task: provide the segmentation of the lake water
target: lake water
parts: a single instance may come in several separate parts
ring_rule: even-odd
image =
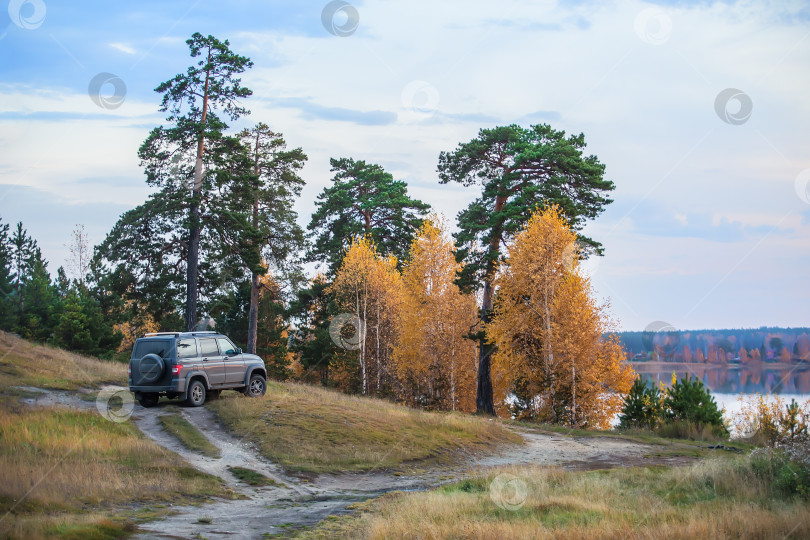
[[[810,364],[786,364],[760,363],[743,365],[725,364],[718,365],[706,364],[664,363],[660,362],[654,363],[631,363],[636,372],[645,380],[657,384],[661,382],[668,386],[671,382],[674,372],[679,379],[689,376],[699,378],[709,389],[713,395],[724,394],[775,394],[810,395]]]
[[[645,380],[657,385],[660,381],[669,387],[674,372],[679,379],[688,376],[697,377],[708,387],[718,406],[725,409],[725,416],[730,419],[742,410],[741,395],[746,398],[756,395],[778,396],[788,404],[793,398],[800,402],[810,399],[810,364],[777,364],[761,363],[750,365],[717,365],[673,363],[660,363],[633,363],[634,370]]]

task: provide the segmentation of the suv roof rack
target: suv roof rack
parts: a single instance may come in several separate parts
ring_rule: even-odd
[[[145,333],[143,337],[162,336],[173,336],[177,337],[181,335],[217,334],[221,333],[217,331],[191,331],[189,332],[157,332]]]

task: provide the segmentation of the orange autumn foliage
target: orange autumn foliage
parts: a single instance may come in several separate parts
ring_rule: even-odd
[[[402,279],[396,267],[397,260],[393,256],[385,257],[379,255],[371,238],[355,238],[347,250],[334,281],[327,291],[333,296],[338,309],[359,318],[356,338],[357,348],[342,351],[334,365],[330,365],[335,377],[340,379],[339,386],[345,390],[358,390],[363,394],[379,395],[391,387],[392,380],[390,364],[393,345],[395,340],[402,293]],[[356,367],[346,361],[356,359]]]
[[[398,328],[398,338],[394,351],[394,371],[399,384],[400,398],[408,404],[428,408],[475,412],[475,387],[476,351],[475,342],[464,337],[477,322],[477,308],[474,296],[462,293],[454,282],[461,265],[455,261],[453,244],[437,217],[425,222],[412,242],[409,260],[403,274],[404,292]]]
[[[559,208],[553,205],[534,214],[509,247],[508,258],[500,267],[495,283],[497,288],[494,318],[486,328],[488,339],[497,346],[492,365],[498,414],[510,414],[505,402],[507,394],[516,397],[519,405],[514,411],[521,417],[582,427],[608,428],[611,418],[619,411],[635,377],[615,336],[603,337],[612,327],[604,306],[597,305],[588,278],[580,273],[580,257],[576,235],[567,224]]]
[[[120,332],[124,336],[116,352],[127,352],[131,351],[136,340],[147,333],[160,331],[160,327],[151,314],[141,309],[134,309],[136,305],[133,301],[129,300],[125,302],[127,311],[134,311],[136,315],[121,323],[112,325],[115,332]]]

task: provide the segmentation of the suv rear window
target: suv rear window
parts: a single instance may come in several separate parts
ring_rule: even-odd
[[[162,358],[167,358],[171,350],[172,341],[166,340],[144,339],[136,341],[132,354],[133,358],[141,358],[148,354],[156,354]]]
[[[181,339],[177,341],[177,356],[179,359],[188,358],[195,358],[197,355],[197,351],[196,340],[192,338],[193,339]]]

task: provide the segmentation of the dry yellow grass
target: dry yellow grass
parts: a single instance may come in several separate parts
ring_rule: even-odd
[[[547,468],[513,467],[493,472],[488,477],[471,480],[426,493],[390,494],[365,505],[357,515],[327,522],[304,536],[319,538],[493,538],[533,538],[591,539],[624,538],[651,539],[668,538],[810,538],[810,506],[806,501],[776,496],[767,482],[753,474],[746,458],[739,460],[706,461],[687,468],[657,469],[618,469],[585,473],[567,472]],[[493,497],[493,479],[500,475],[514,479],[526,495],[506,500],[520,503],[513,506],[497,504],[498,496]]]
[[[127,368],[126,364],[101,360],[72,353],[59,349],[42,345],[37,345],[8,333],[0,331],[0,388],[6,388],[10,386],[33,386],[56,389],[71,390],[81,387],[95,387],[105,384],[114,384],[123,386],[127,385]]]
[[[0,409],[0,430],[3,444],[0,450],[0,489],[4,497],[20,500],[27,495],[26,500],[51,506],[73,506],[77,502],[94,504],[143,498],[155,500],[167,500],[174,492],[191,487],[193,492],[201,493],[217,484],[189,467],[180,472],[181,465],[173,454],[140,435],[131,423],[113,423],[93,412],[85,412],[59,408],[51,408],[11,413]]]
[[[20,405],[14,386],[31,386],[68,390],[112,384],[126,385],[126,365],[102,361],[31,343],[0,331],[0,538],[118,538],[134,529],[132,503],[175,503],[216,495],[229,496],[221,481],[187,466],[174,455],[143,436],[131,422],[117,423],[105,419],[95,412],[56,407],[31,409]]]
[[[135,525],[127,519],[112,518],[107,514],[100,512],[88,511],[81,514],[69,513],[63,513],[48,515],[37,514],[20,516],[8,527],[0,529],[3,538],[16,538],[28,540],[43,540],[51,538],[86,540],[118,539],[127,536],[135,530]]]
[[[227,396],[209,405],[229,428],[255,443],[267,458],[293,470],[317,472],[356,471],[378,468],[394,468],[410,462],[450,459],[457,452],[486,447],[502,442],[522,442],[521,438],[503,427],[500,422],[462,414],[421,412],[383,400],[352,396],[321,388],[298,384],[269,383],[266,397],[259,400],[236,395]]]
[[[201,473],[179,461],[176,456],[143,437],[131,423],[113,423],[94,413],[61,408],[11,410],[7,402],[0,413],[0,538],[12,533],[18,537],[36,536],[48,522],[54,528],[61,522],[69,523],[79,518],[76,514],[87,508],[110,511],[114,506],[134,502],[176,502],[181,499],[225,494],[225,489],[219,479]],[[109,517],[101,512],[98,519],[103,521]]]

